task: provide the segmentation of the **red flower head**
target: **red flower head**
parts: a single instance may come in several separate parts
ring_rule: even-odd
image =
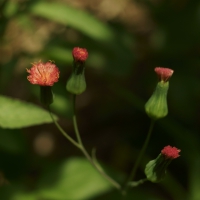
[[[27,69],[27,71],[30,75],[26,78],[33,84],[37,84],[41,86],[53,86],[54,83],[58,81],[59,75],[59,70],[56,66],[56,65],[51,62],[42,63],[40,60],[38,63],[33,63],[33,66],[29,69]]]
[[[88,56],[88,54],[87,49],[78,47],[74,47],[72,53],[74,60],[78,62],[85,62],[87,60]]]
[[[160,81],[162,81],[167,82],[168,80],[172,75],[174,71],[173,70],[168,68],[157,67],[156,66],[155,71],[157,74]]]
[[[165,147],[164,147],[162,151],[161,150],[161,154],[166,158],[164,159],[171,159],[171,160],[176,158],[180,156],[179,153],[181,150],[177,149],[176,147],[172,147],[169,145]]]

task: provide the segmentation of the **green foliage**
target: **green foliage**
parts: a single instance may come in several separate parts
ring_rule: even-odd
[[[78,9],[76,9],[67,5],[63,5],[59,3],[53,3],[38,1],[38,2],[33,4],[30,8],[30,12],[38,16],[40,16],[63,24],[72,26],[78,30],[84,33],[90,37],[97,40],[111,42],[115,33],[111,31],[111,29],[103,23],[96,19],[91,15],[88,13]]]
[[[3,128],[8,128],[12,129],[16,128],[20,128],[47,123],[52,123],[52,120],[48,112],[41,108],[33,104],[25,102],[15,99],[3,96],[0,96],[0,126]]]
[[[105,179],[101,177],[97,171],[90,165],[87,160],[80,158],[72,158],[61,163],[55,164],[53,166],[46,168],[45,172],[39,181],[38,189],[34,191],[30,192],[26,192],[25,188],[20,188],[9,186],[6,187],[2,190],[0,190],[0,195],[8,200],[10,199],[14,200],[33,199],[56,199],[54,200],[63,199],[69,200],[72,199],[77,199],[85,200],[109,191],[112,187]],[[13,193],[10,194],[6,194],[7,189],[12,189]]]

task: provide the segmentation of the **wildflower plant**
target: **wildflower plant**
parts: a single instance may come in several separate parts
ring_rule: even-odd
[[[150,181],[154,183],[162,181],[165,177],[167,168],[171,161],[179,157],[180,150],[177,148],[169,145],[163,148],[157,158],[148,162],[145,168],[144,173],[146,177],[140,180],[136,181],[135,178],[138,168],[140,165],[148,144],[156,121],[164,117],[168,114],[167,97],[169,86],[169,80],[173,73],[172,69],[161,67],[156,67],[155,71],[158,77],[158,82],[154,92],[145,105],[145,110],[151,121],[150,127],[143,145],[136,161],[130,174],[124,182],[120,183],[107,174],[99,163],[94,152],[90,154],[86,149],[82,140],[79,130],[76,117],[76,97],[81,94],[86,90],[86,86],[85,73],[84,75],[86,61],[88,57],[88,51],[84,48],[76,47],[72,50],[73,62],[72,73],[66,84],[66,90],[72,94],[73,98],[73,124],[76,137],[76,140],[71,137],[59,124],[52,114],[50,106],[53,102],[53,95],[52,88],[53,84],[57,82],[59,78],[59,70],[55,63],[49,61],[45,63],[41,62],[33,63],[31,68],[26,70],[29,74],[27,78],[31,84],[36,84],[40,86],[40,98],[41,102],[47,108],[54,123],[63,136],[72,143],[75,147],[79,149],[95,169],[114,187],[119,190],[124,198],[129,190],[130,189],[140,185],[147,181]]]

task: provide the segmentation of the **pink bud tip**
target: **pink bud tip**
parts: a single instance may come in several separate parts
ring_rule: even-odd
[[[168,80],[172,75],[174,71],[173,70],[168,68],[157,67],[156,66],[155,71],[157,74],[160,81],[162,81],[167,82]]]
[[[174,159],[180,156],[179,153],[181,150],[179,150],[179,149],[175,147],[171,147],[169,144],[168,146],[164,147],[161,152],[162,155],[167,159]]]
[[[40,61],[36,63],[33,63],[31,68],[26,71],[31,75],[27,76],[27,78],[30,82],[32,84],[37,84],[41,86],[53,86],[54,83],[58,81],[59,77],[59,73],[60,73],[58,68],[57,68],[55,64],[54,65],[51,61],[44,63],[43,63]]]
[[[86,61],[88,57],[88,53],[87,49],[78,47],[74,47],[72,53],[74,60],[80,62],[85,62]]]

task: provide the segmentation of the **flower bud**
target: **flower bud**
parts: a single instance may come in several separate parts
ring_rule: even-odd
[[[145,110],[148,116],[153,119],[156,120],[164,117],[168,114],[167,95],[168,90],[169,86],[169,82],[168,81],[171,76],[172,76],[173,72],[173,70],[166,68],[162,68],[158,67],[156,68],[155,69],[155,73],[156,72],[159,78],[159,81],[157,85],[155,90],[150,98],[145,105]]]
[[[153,119],[156,120],[164,117],[168,114],[167,97],[167,92],[169,87],[169,83],[167,81],[166,83],[162,82],[158,82],[158,83],[154,92],[150,98],[145,105],[145,110],[148,116]]]
[[[163,149],[156,159],[154,160],[149,161],[146,166],[145,171],[146,176],[149,181],[154,182],[159,182],[163,180],[166,174],[166,170],[168,166],[171,162],[172,160],[177,158],[180,156],[179,153],[182,150],[177,149],[176,147],[172,147],[168,145],[169,146],[164,147]]]
[[[72,54],[74,59],[73,66],[73,70],[71,75],[68,81],[67,82],[66,89],[73,94],[77,94],[76,95],[83,93],[86,89],[86,84],[84,72],[85,68],[85,62],[88,56],[88,54],[87,50],[82,48],[76,47],[75,47],[72,52]]]

